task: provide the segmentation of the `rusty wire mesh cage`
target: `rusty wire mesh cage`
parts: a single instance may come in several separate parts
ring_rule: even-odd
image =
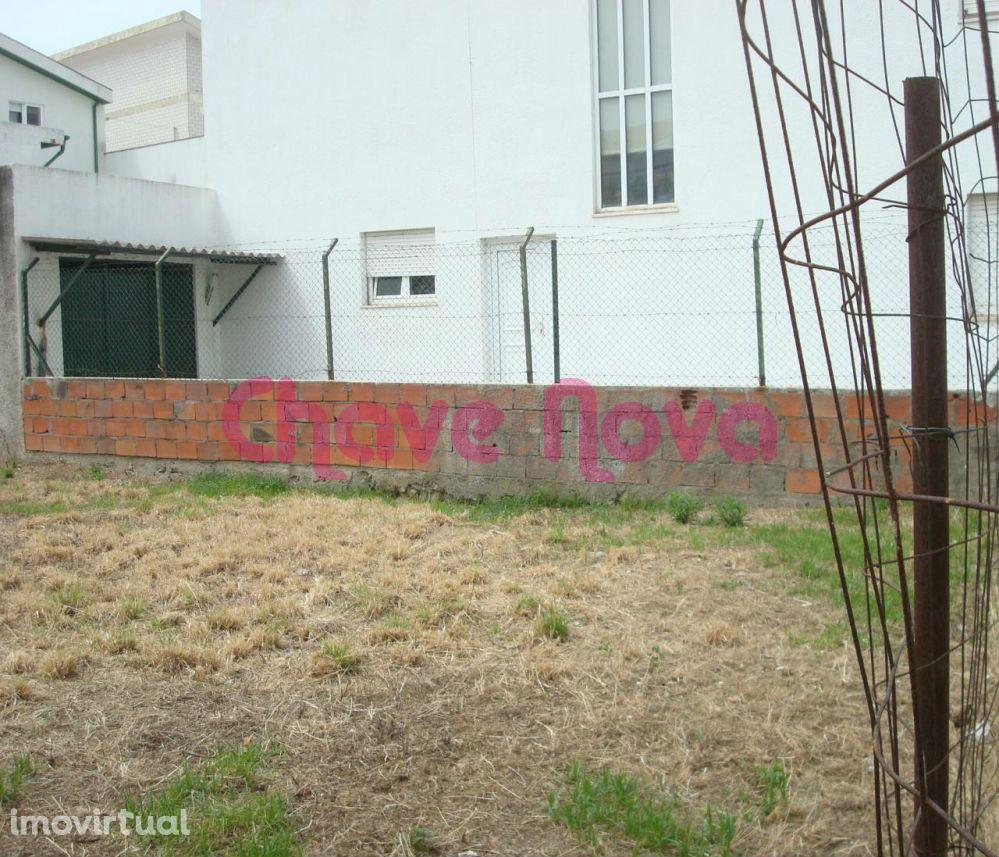
[[[810,415],[814,387],[834,388],[838,433],[821,438],[813,418],[813,441],[872,734],[872,787],[878,854],[996,854],[999,849],[999,769],[997,763],[996,578],[997,475],[996,468],[996,171],[999,146],[989,13],[983,0],[961,4],[885,0],[870,4],[736,0],[787,306]],[[885,393],[897,368],[897,343],[884,338],[886,323],[910,342],[912,413],[893,410]],[[894,238],[870,240],[894,211],[899,225]],[[908,474],[895,479],[888,464],[898,449],[908,461]],[[898,266],[898,257],[891,243],[906,247],[907,261]],[[965,392],[960,409],[951,403],[956,391]],[[847,417],[859,420],[860,431],[850,432]]]

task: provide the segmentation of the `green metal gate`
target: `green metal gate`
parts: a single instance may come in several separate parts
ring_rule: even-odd
[[[91,263],[74,287],[66,293],[61,306],[63,361],[63,375],[68,376],[107,377],[159,377],[155,271],[152,263],[105,260]],[[170,377],[197,377],[193,283],[192,265],[166,263],[162,267],[165,360],[165,376]],[[60,258],[60,281],[62,290],[84,264],[82,259]]]

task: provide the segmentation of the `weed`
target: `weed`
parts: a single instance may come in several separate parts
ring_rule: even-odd
[[[514,606],[514,612],[521,616],[530,617],[536,616],[540,613],[541,607],[541,602],[537,597],[529,595],[522,595],[517,601]]]
[[[131,597],[125,597],[118,601],[116,607],[116,612],[120,618],[130,621],[134,621],[142,617],[148,609],[147,603],[143,600]]]
[[[673,520],[681,524],[687,524],[694,520],[703,507],[702,501],[697,497],[687,492],[673,491],[668,496],[667,505],[668,513]]]
[[[106,473],[102,467],[96,464],[90,466],[88,474],[90,480],[95,481],[102,481],[105,479]]]
[[[34,766],[29,756],[25,755],[20,755],[15,757],[9,771],[0,768],[0,806],[9,806],[14,804],[18,799],[21,788],[25,780],[34,773]]]
[[[565,641],[569,636],[569,620],[563,613],[552,607],[546,607],[541,609],[537,624],[537,632],[539,636],[558,641]]]
[[[759,769],[757,773],[758,780],[762,790],[762,795],[760,807],[762,817],[766,818],[773,814],[779,807],[786,807],[789,802],[789,794],[790,778],[785,769],[782,762],[778,760],[765,767]]]
[[[310,670],[313,676],[340,675],[347,675],[357,672],[361,659],[359,655],[353,652],[349,644],[326,642],[321,647],[318,653],[313,657]]]
[[[267,788],[262,781],[261,769],[272,752],[269,747],[255,741],[237,748],[223,748],[195,769],[186,768],[162,786],[126,803],[126,810],[142,817],[178,817],[183,809],[188,812],[191,835],[185,837],[151,834],[141,836],[164,857],[206,857],[217,854],[238,855],[242,857],[299,857],[303,853],[287,801],[281,793]]]
[[[441,853],[440,849],[436,843],[433,832],[426,828],[420,827],[413,827],[408,831],[398,835],[396,848],[392,854],[412,855],[412,857],[423,857],[423,855],[437,855]]]
[[[716,513],[718,518],[725,526],[735,528],[744,526],[747,510],[746,505],[731,497],[725,497],[716,507]]]
[[[10,461],[0,469],[0,477],[6,480],[11,479],[14,477],[17,467],[16,462]]]
[[[655,643],[652,647],[652,651],[650,657],[650,667],[653,669],[657,668],[662,662],[665,654],[661,646]]]
[[[575,832],[582,843],[597,850],[604,835],[612,834],[632,842],[635,852],[690,857],[730,857],[736,833],[736,816],[707,805],[702,818],[688,807],[678,796],[665,793],[642,784],[627,774],[602,771],[592,775],[577,762],[570,767],[564,792],[555,791],[548,795],[548,812],[551,817]]]

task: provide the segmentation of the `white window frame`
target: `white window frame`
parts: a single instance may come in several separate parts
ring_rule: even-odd
[[[27,116],[28,107],[36,108],[39,113],[39,121],[38,125],[32,125],[32,127],[44,127],[44,106],[37,103],[8,99],[8,117],[7,121],[12,124],[17,124],[28,125]],[[20,122],[11,122],[10,117],[11,107],[16,104],[21,106],[20,112],[21,118]]]
[[[674,171],[673,201],[664,203],[645,202],[628,206],[627,191],[626,98],[631,95],[643,95],[645,100],[646,162],[646,200],[653,200],[652,92],[673,92],[675,77],[672,46],[674,33],[673,20],[673,8],[675,0],[669,4],[670,30],[670,83],[653,85],[651,70],[651,44],[649,0],[643,0],[643,33],[645,86],[625,89],[624,28],[624,0],[617,0],[617,45],[618,89],[601,92],[599,84],[599,33],[597,0],[591,0],[591,54],[595,166],[595,214],[638,214],[644,211],[678,211],[675,158],[676,144],[676,100],[671,97],[671,118],[673,133]],[[604,206],[602,198],[602,161],[600,143],[600,102],[613,98],[618,98],[619,117],[621,186],[621,205]]]
[[[368,301],[370,305],[397,304],[403,301],[407,304],[420,303],[436,303],[437,297],[437,274],[414,274],[412,275],[392,275],[370,276],[368,280]],[[399,277],[402,281],[400,295],[394,295],[380,296],[376,294],[376,280]],[[415,295],[411,293],[411,278],[424,276],[431,276],[434,280],[434,294],[421,294]]]

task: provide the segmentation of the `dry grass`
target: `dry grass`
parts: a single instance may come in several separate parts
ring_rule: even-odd
[[[662,778],[695,805],[730,805],[763,767],[780,760],[792,778],[788,810],[741,827],[735,845],[748,855],[872,854],[865,715],[851,651],[791,643],[841,619],[835,604],[796,597],[790,571],[765,566],[755,548],[689,542],[694,528],[673,523],[665,512],[605,520],[581,510],[536,509],[490,520],[446,505],[298,492],[217,497],[112,476],[99,482],[46,466],[30,466],[0,486],[0,668],[0,768],[16,753],[43,760],[20,800],[23,813],[111,808],[220,746],[257,737],[282,748],[275,764],[309,854],[388,855],[406,830],[429,829],[448,854],[470,847],[488,855],[566,855],[592,852],[546,814],[545,800],[577,759],[593,770],[611,768],[650,782]],[[72,842],[73,856],[121,853],[122,842]],[[630,855],[629,843],[609,838],[604,854]],[[0,833],[0,853],[27,847]]]

